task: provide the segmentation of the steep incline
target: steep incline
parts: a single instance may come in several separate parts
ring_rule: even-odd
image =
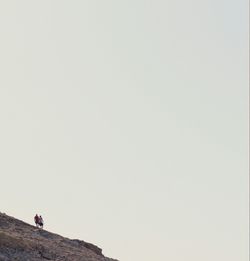
[[[117,260],[105,257],[102,253],[102,250],[93,244],[78,240],[72,240],[49,232],[45,230],[41,230],[22,221],[16,219],[5,214],[0,213],[0,261],[43,261],[47,260],[60,261],[117,261]]]

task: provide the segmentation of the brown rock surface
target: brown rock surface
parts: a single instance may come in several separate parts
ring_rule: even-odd
[[[79,240],[72,240],[44,230],[41,230],[22,221],[16,219],[5,214],[0,213],[0,261],[43,261],[47,260],[60,261],[117,261],[117,260],[105,257],[102,253],[102,249],[90,243]]]

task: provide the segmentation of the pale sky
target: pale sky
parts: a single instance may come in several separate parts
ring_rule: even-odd
[[[124,261],[248,261],[248,4],[248,0],[148,0],[104,1],[26,0],[20,1],[0,0],[0,158],[1,188],[0,193],[1,211],[32,224],[35,213],[44,215],[46,229],[58,234],[91,242],[102,248],[105,255]]]

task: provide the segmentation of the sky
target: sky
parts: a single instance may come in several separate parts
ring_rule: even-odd
[[[105,255],[124,261],[187,261],[248,261],[248,209],[248,116],[248,57],[249,53],[248,0],[169,0],[85,1],[45,0],[1,1],[0,6],[0,165],[1,184],[0,197],[1,211],[32,224],[35,213],[44,215],[45,229],[72,238],[76,238],[91,242],[102,248]]]

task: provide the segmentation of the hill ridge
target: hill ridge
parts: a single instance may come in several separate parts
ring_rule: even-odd
[[[47,260],[60,261],[119,261],[114,259],[106,257],[102,254],[102,249],[91,243],[76,239],[70,239],[48,231],[37,228],[23,221],[0,212],[0,261],[43,261]]]

